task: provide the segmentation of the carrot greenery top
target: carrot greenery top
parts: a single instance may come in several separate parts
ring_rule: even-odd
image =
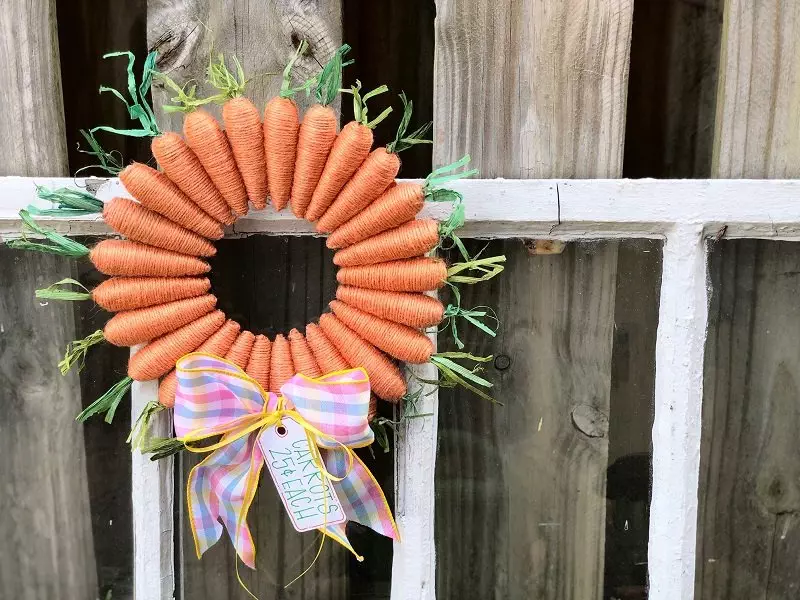
[[[385,147],[389,153],[398,153],[419,144],[432,144],[432,140],[424,139],[432,127],[432,121],[424,124],[414,131],[408,134],[406,134],[410,122],[413,109],[413,101],[408,100],[404,92],[399,95],[404,107],[403,116],[400,123],[394,140]]]
[[[296,63],[299,59],[306,51],[308,47],[308,43],[304,40],[302,40],[291,58],[287,63],[283,71],[281,87],[279,95],[282,98],[289,98],[298,92],[303,91],[310,92],[310,88],[315,84],[315,78],[306,81],[298,87],[292,87],[292,71]]]
[[[324,66],[316,79],[316,85],[314,91],[314,95],[318,103],[324,106],[332,104],[340,92],[343,67],[353,63],[351,60],[344,62],[344,57],[351,49],[350,45],[344,44],[336,50],[332,56]]]
[[[358,123],[371,129],[373,129],[389,115],[393,111],[392,107],[388,107],[377,117],[370,121],[368,118],[368,109],[366,104],[369,99],[388,91],[388,86],[384,85],[378,87],[362,96],[361,91],[362,84],[360,80],[356,80],[356,84],[351,86],[350,90],[340,90],[344,93],[351,93],[353,96],[354,116],[354,120]]]
[[[82,257],[89,254],[89,249],[83,245],[49,228],[45,228],[37,223],[26,210],[20,210],[19,215],[23,223],[21,238],[8,241],[7,245],[11,248],[34,251],[72,257]],[[37,237],[31,240],[27,234],[33,234]]]
[[[43,186],[37,186],[37,198],[51,202],[52,208],[42,209],[32,205],[27,206],[27,210],[30,214],[40,216],[60,216],[67,217],[87,215],[102,212],[104,203],[91,193],[79,189],[62,187],[54,190],[49,189]]]
[[[221,93],[212,98],[218,102],[242,96],[249,80],[245,76],[243,68],[238,58],[234,55],[233,60],[235,64],[236,70],[235,74],[229,70],[224,59],[224,55],[221,52],[217,57],[217,62],[211,60],[207,69],[207,81],[216,89]]]

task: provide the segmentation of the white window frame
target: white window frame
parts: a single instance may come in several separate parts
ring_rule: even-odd
[[[544,238],[562,240],[647,238],[664,240],[656,350],[655,415],[653,430],[653,482],[649,538],[648,565],[651,600],[693,599],[694,595],[704,351],[708,313],[707,241],[720,236],[800,241],[800,180],[464,180],[453,184],[465,197],[467,221],[462,233],[466,237],[495,238]],[[397,434],[395,511],[403,542],[395,545],[391,594],[393,600],[433,600],[435,596],[434,481],[437,435],[437,397],[431,394],[420,411],[431,415],[406,422]],[[152,462],[136,453],[133,457],[134,576],[136,600],[172,597],[174,588],[173,507],[173,459]],[[87,185],[86,179],[0,177],[0,240],[16,235],[20,227],[17,211],[35,201],[35,186]],[[313,235],[312,227],[285,212],[277,214],[268,209],[241,219],[230,229],[230,235]],[[48,220],[55,229],[71,234],[107,235],[111,233],[98,216]],[[132,410],[134,418],[148,401],[158,399],[155,381],[134,384]],[[128,196],[119,180],[109,180],[99,188],[98,197]],[[423,213],[439,219],[446,215],[446,206],[430,204]],[[157,424],[163,435],[171,428],[166,415]],[[416,367],[432,377],[430,365]]]

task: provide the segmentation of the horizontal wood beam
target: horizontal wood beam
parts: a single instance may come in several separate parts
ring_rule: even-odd
[[[569,240],[598,238],[663,237],[676,225],[700,225],[706,237],[800,239],[800,180],[550,180],[517,180],[494,179],[457,181],[451,186],[464,195],[467,223],[461,232],[464,237],[532,237]],[[36,185],[98,187],[97,195],[103,200],[129,195],[118,180],[2,177],[0,181],[0,240],[18,236],[21,223],[16,213],[29,204],[46,205],[36,197]],[[288,210],[278,214],[268,208],[238,220],[226,233],[232,237],[260,233],[276,235],[311,235],[315,233],[310,223],[296,219]],[[111,233],[98,214],[69,219],[42,218],[58,231],[74,235],[106,235]],[[447,203],[428,203],[421,216],[442,219],[450,212]]]

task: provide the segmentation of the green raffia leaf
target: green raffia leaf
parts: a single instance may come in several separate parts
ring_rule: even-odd
[[[440,167],[432,171],[425,180],[424,187],[426,195],[430,195],[440,186],[446,183],[478,174],[478,169],[473,169],[460,172],[453,172],[465,166],[470,162],[470,155],[465,155],[460,159],[451,164]]]
[[[432,144],[432,140],[424,139],[432,127],[432,122],[426,123],[411,133],[407,135],[406,134],[411,119],[413,108],[413,102],[408,100],[404,92],[399,95],[404,107],[404,111],[394,140],[385,147],[389,153],[398,153],[418,144]]]
[[[218,53],[216,63],[212,58],[207,68],[207,80],[210,85],[220,92],[214,99],[220,103],[236,97],[242,96],[249,80],[245,76],[243,68],[238,58],[234,55],[233,59],[236,69],[236,73],[234,73],[227,67],[223,53]]]
[[[140,449],[143,454],[151,454],[150,461],[156,461],[176,454],[184,450],[185,446],[184,442],[177,438],[165,438],[155,437],[144,441]]]
[[[314,94],[318,103],[327,106],[333,103],[339,93],[341,85],[342,73],[342,67],[353,62],[351,61],[343,62],[345,56],[352,48],[348,45],[343,43],[334,53],[324,66],[317,79]]]
[[[462,263],[455,264],[448,268],[447,273],[447,282],[452,283],[456,283],[473,284],[489,280],[504,271],[504,263],[506,259],[505,255],[470,260]],[[473,271],[480,274],[476,276],[460,275],[466,271]]]
[[[389,115],[392,111],[392,107],[388,107],[377,117],[371,121],[368,118],[368,108],[366,102],[371,98],[388,91],[388,87],[383,85],[363,95],[361,93],[361,89],[362,85],[360,80],[356,80],[356,84],[351,86],[350,90],[342,90],[353,95],[354,115],[354,120],[359,123],[371,129],[373,129]]]
[[[94,135],[92,131],[81,129],[80,132],[90,147],[90,150],[83,150],[78,145],[78,151],[95,157],[100,163],[96,165],[91,165],[78,169],[75,174],[76,176],[86,170],[95,168],[100,169],[113,176],[117,176],[123,168],[123,159],[121,153],[115,150],[110,153],[104,150]]]
[[[304,40],[301,41],[295,52],[287,63],[283,71],[282,78],[281,89],[279,94],[281,98],[288,98],[294,95],[298,92],[304,90],[308,93],[315,82],[315,79],[308,80],[297,88],[293,88],[291,83],[292,75],[292,71],[296,63],[299,59],[307,50],[309,44]]]
[[[68,344],[64,358],[58,364],[61,374],[66,375],[73,367],[77,365],[77,372],[81,371],[85,365],[86,355],[89,349],[105,340],[102,330],[97,330],[84,339],[73,341]]]
[[[54,208],[48,209],[41,209],[32,205],[27,206],[28,212],[33,215],[42,216],[78,216],[103,212],[103,202],[90,193],[82,190],[64,187],[52,190],[42,186],[37,186],[37,196],[41,199],[52,203]]]
[[[132,445],[132,449],[142,449],[150,438],[150,429],[152,418],[157,414],[166,409],[166,407],[159,403],[154,401],[150,401],[144,407],[131,430],[126,442]]]
[[[35,297],[41,299],[67,301],[81,301],[91,299],[91,292],[77,280],[70,278],[65,278],[45,288],[35,290]],[[76,291],[60,287],[66,285],[76,286],[86,291],[83,292]]]
[[[475,373],[481,369],[480,364],[476,364],[471,371],[451,359],[464,359],[473,361],[477,363],[484,363],[492,360],[493,356],[479,357],[463,352],[445,352],[431,356],[431,362],[439,371],[443,379],[439,384],[448,388],[458,385],[495,404],[502,404],[479,388],[492,388],[493,384]]]
[[[461,308],[460,303],[460,294],[456,294],[456,304],[449,304],[446,308],[444,312],[445,325],[438,330],[441,332],[450,328],[454,341],[459,349],[463,349],[464,345],[458,334],[458,320],[462,318],[491,337],[496,337],[496,329],[500,324],[495,312],[490,307],[480,306],[469,310]],[[495,329],[484,323],[482,319],[488,319],[495,321]]]
[[[23,224],[21,238],[8,241],[7,245],[12,248],[35,251],[71,257],[82,257],[88,255],[89,249],[79,243],[50,229],[39,225],[26,210],[21,210],[19,214]],[[45,239],[38,241],[28,239],[27,234],[35,234]]]
[[[387,430],[388,420],[382,417],[378,417],[369,424],[375,436],[375,441],[385,454],[390,452],[389,436]]]
[[[133,380],[129,377],[125,377],[114,385],[104,394],[80,413],[75,419],[81,422],[84,422],[93,415],[100,414],[105,414],[105,423],[111,423],[118,407],[125,394],[130,390]]]

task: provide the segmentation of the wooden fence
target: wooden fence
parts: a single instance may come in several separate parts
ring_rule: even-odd
[[[201,77],[211,40],[216,51],[237,55],[253,78],[249,96],[260,105],[277,91],[277,79],[265,75],[280,69],[300,39],[311,43],[298,71],[311,74],[344,39],[354,46],[357,73],[366,87],[383,83],[414,98],[417,117],[434,119],[434,148],[404,157],[402,176],[415,177],[470,152],[483,177],[529,178],[712,177],[789,178],[800,172],[800,51],[800,4],[785,0],[497,0],[257,2],[139,0],[116,4],[86,0],[9,0],[0,10],[0,33],[14,42],[0,61],[0,175],[67,175],[88,162],[76,149],[79,127],[125,123],[126,114],[109,99],[93,94],[100,83],[122,85],[120,66],[98,58],[110,50],[160,51],[158,67],[181,81]],[[543,253],[541,242],[493,241],[510,259],[503,279],[469,292],[468,302],[496,306],[503,320],[497,338],[479,343],[497,358],[490,373],[508,406],[497,410],[458,392],[441,393],[436,481],[436,592],[439,598],[610,598],[643,593],[642,566],[621,564],[646,545],[654,353],[661,257],[657,241],[572,243],[560,254]],[[82,376],[61,377],[55,368],[60,347],[97,329],[104,317],[93,307],[35,303],[31,291],[69,275],[90,283],[88,270],[65,261],[0,249],[0,383],[5,417],[0,418],[0,454],[6,479],[0,495],[0,596],[19,598],[130,598],[133,567],[130,462],[124,442],[130,422],[75,424],[74,416],[125,369],[125,352],[93,352]],[[778,380],[754,375],[742,381],[752,350],[794,330],[782,327],[797,289],[770,274],[794,272],[799,251],[787,243],[776,255],[769,242],[726,242],[712,258],[713,313],[705,373],[715,381],[706,390],[695,597],[702,598],[796,598],[799,583],[793,569],[800,541],[800,482],[785,462],[795,459],[796,389],[789,337],[769,361],[787,363]],[[220,242],[213,285],[223,310],[244,325],[270,334],[303,324],[320,313],[333,294],[335,278],[329,254],[319,239],[252,237]],[[313,572],[287,591],[281,587],[315,545],[289,532],[276,497],[261,493],[250,517],[263,564],[251,584],[262,598],[389,598],[392,544],[357,531],[372,560],[360,565],[330,547]],[[198,562],[179,518],[176,598],[245,597],[235,578],[231,552],[221,543]],[[754,302],[759,293],[775,297],[770,330],[755,329],[748,346],[735,346],[725,307],[739,300],[763,320],[771,314]],[[612,545],[609,521],[619,519],[646,532],[633,552]],[[394,455],[380,455],[371,463],[385,490],[394,487]],[[127,159],[147,160],[146,144],[128,140],[119,147]],[[639,496],[615,500],[618,473]],[[168,94],[156,87],[152,98],[159,114]],[[377,133],[376,144],[387,142],[391,124]],[[177,118],[163,116],[164,128],[179,128]],[[181,461],[176,489],[192,460]],[[723,460],[739,448],[748,460]],[[736,313],[744,327],[756,316]],[[739,522],[757,523],[736,536]],[[748,385],[747,395],[722,391]],[[737,477],[758,482],[734,486]]]

